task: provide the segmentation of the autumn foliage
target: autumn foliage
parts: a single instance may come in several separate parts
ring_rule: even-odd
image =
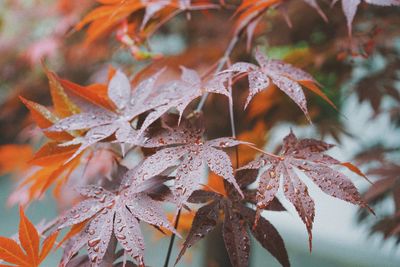
[[[47,80],[50,96],[43,101],[31,90],[21,90],[18,97],[30,114],[19,121],[21,128],[31,127],[27,138],[6,141],[15,143],[1,146],[0,173],[13,173],[19,183],[9,197],[9,205],[21,205],[18,238],[0,237],[0,260],[12,266],[39,266],[56,245],[62,251],[61,266],[145,266],[145,244],[140,222],[150,225],[152,230],[171,237],[171,245],[176,235],[183,239],[180,253],[173,261],[176,265],[191,247],[220,226],[222,238],[232,266],[250,266],[250,235],[283,266],[290,266],[289,256],[282,237],[265,215],[264,211],[287,212],[277,196],[279,190],[294,207],[309,234],[309,249],[312,250],[312,231],[315,213],[315,203],[303,179],[311,180],[327,195],[360,206],[360,219],[368,218],[375,211],[371,208],[386,192],[393,191],[397,213],[375,224],[374,231],[400,236],[400,216],[399,165],[363,152],[354,161],[362,165],[374,160],[381,164],[368,170],[368,175],[381,177],[363,196],[352,182],[354,177],[370,182],[366,175],[348,159],[339,160],[328,154],[333,144],[311,138],[298,138],[289,126],[276,151],[265,151],[270,131],[281,122],[289,122],[295,125],[314,125],[321,137],[330,135],[340,143],[340,135],[349,135],[340,123],[341,111],[340,97],[333,87],[324,88],[323,69],[335,64],[345,64],[343,59],[367,58],[384,41],[375,35],[354,34],[353,25],[358,11],[400,5],[400,0],[331,1],[249,0],[237,1],[187,0],[100,0],[81,5],[79,1],[61,1],[56,1],[60,19],[59,31],[30,50],[38,54],[27,58],[29,63],[39,65]],[[278,59],[269,53],[263,35],[275,36],[274,28],[284,27],[288,35],[301,22],[296,14],[296,7],[305,10],[326,27],[332,24],[341,31],[331,45],[313,49],[294,48]],[[50,190],[60,206],[60,215],[48,224],[35,226],[26,218],[24,211],[32,202],[44,198]],[[151,40],[159,34],[166,35],[186,30],[188,42],[186,50],[176,55],[164,55],[151,49]],[[51,54],[62,50],[65,67],[51,72]],[[360,94],[359,101],[369,101],[377,114],[384,111],[374,96]],[[130,63],[110,64],[113,53],[127,53]],[[381,91],[400,103],[400,94],[390,86]],[[2,107],[6,111],[15,109],[16,95]],[[69,229],[60,242],[55,242],[60,230]],[[165,249],[168,267],[171,250]],[[91,70],[102,69],[89,79]],[[394,152],[382,148],[379,155]],[[346,69],[337,75],[347,76],[350,71]],[[208,43],[201,43],[203,33]],[[173,22],[184,26],[173,28]],[[399,111],[394,108],[391,112],[398,115]],[[19,88],[30,88],[30,83]]]

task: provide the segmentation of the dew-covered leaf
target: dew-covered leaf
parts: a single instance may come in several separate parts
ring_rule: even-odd
[[[160,140],[166,145],[172,146],[163,148],[153,155],[144,160],[143,164],[147,173],[151,172],[152,176],[156,175],[169,167],[176,166],[177,160],[181,160],[177,169],[174,189],[177,204],[183,206],[192,192],[198,189],[205,170],[203,167],[206,163],[209,166],[210,170],[221,176],[230,183],[242,194],[240,188],[237,184],[233,174],[232,164],[227,153],[219,148],[222,148],[235,146],[239,144],[244,143],[230,138],[220,138],[203,142],[199,134],[203,131],[198,131],[193,128],[185,128],[179,126],[174,128],[165,130],[170,132],[168,135],[164,130],[158,135],[152,136],[147,142],[150,147],[152,143],[156,147],[161,147]],[[193,136],[188,141],[187,137]],[[172,136],[177,139],[168,138]],[[155,166],[152,165],[157,162]],[[151,170],[156,169],[156,171]]]
[[[106,207],[103,211],[91,220],[88,230],[89,238],[87,242],[87,246],[88,254],[90,260],[96,267],[101,262],[107,250],[109,243],[113,230],[113,222],[114,212]]]
[[[160,203],[154,200],[145,193],[140,192],[136,193],[124,184],[118,192],[111,192],[99,186],[92,185],[76,189],[81,195],[87,198],[70,210],[66,212],[58,228],[60,229],[70,226],[74,226],[86,221],[88,225],[81,233],[71,239],[72,243],[68,245],[67,253],[63,256],[63,264],[67,263],[75,253],[77,253],[82,245],[82,242],[86,242],[90,261],[97,266],[102,262],[108,247],[110,239],[113,234],[126,252],[142,266],[144,263],[144,240],[139,225],[139,221],[143,221],[158,227],[162,227],[176,233],[175,229],[172,227],[164,214]],[[119,174],[124,178],[124,174]]]
[[[280,180],[283,179],[283,189],[285,197],[293,204],[307,228],[310,239],[310,250],[311,244],[312,228],[315,212],[314,202],[308,193],[307,187],[300,178],[299,172],[303,172],[308,177],[327,194],[362,207],[368,207],[362,199],[356,188],[349,178],[342,173],[332,168],[335,166],[341,166],[341,162],[330,156],[324,153],[334,146],[319,140],[309,139],[305,139],[299,140],[292,132],[284,138],[280,155],[264,154],[240,169],[261,169],[257,197],[257,208],[262,209],[268,206],[274,199],[280,185]]]
[[[257,241],[279,261],[283,267],[287,267],[290,266],[288,255],[282,238],[274,226],[264,218],[260,217],[258,224],[254,227],[250,228],[253,236],[255,237]],[[255,221],[256,213],[255,211],[245,206],[241,206],[240,212],[246,219],[248,224],[251,225]]]
[[[144,258],[144,239],[141,232],[138,220],[125,208],[122,208],[121,212],[115,213],[114,232],[116,237],[118,241],[122,247],[132,258],[138,260],[139,264],[143,264]],[[134,235],[131,233],[135,233]]]
[[[248,232],[247,234],[246,223],[239,216],[236,212],[233,211],[229,204],[225,204],[224,211],[225,214],[223,226],[223,237],[226,248],[231,262],[233,266],[238,267],[245,267],[249,265],[250,249],[250,240]]]
[[[227,80],[238,75],[247,74],[249,83],[249,93],[244,107],[247,108],[250,102],[256,94],[269,88],[273,84],[291,98],[303,112],[310,121],[307,107],[307,103],[305,95],[303,91],[302,85],[312,91],[319,95],[331,105],[335,107],[332,103],[318,87],[318,85],[311,75],[289,64],[282,61],[268,58],[257,49],[255,56],[259,66],[247,63],[241,62],[233,64],[231,67],[219,74],[220,78],[215,78],[214,80],[219,82],[220,85],[227,85]]]
[[[192,224],[190,231],[187,236],[180,252],[176,260],[176,264],[184,254],[188,248],[192,247],[196,243],[200,240],[210,232],[216,227],[218,220],[220,206],[219,208],[219,202],[216,201],[209,204],[198,209],[194,218]]]
[[[118,109],[122,110],[123,109],[128,105],[130,97],[131,87],[129,79],[127,78],[125,74],[120,71],[116,71],[116,72],[111,80],[108,85],[108,97],[111,99]]]

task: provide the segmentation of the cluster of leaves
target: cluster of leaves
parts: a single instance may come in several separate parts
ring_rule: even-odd
[[[379,207],[381,203],[388,199],[394,200],[394,210],[384,210],[379,213],[379,220],[369,220],[369,215],[360,209],[358,219],[361,221],[365,221],[371,225],[370,234],[379,233],[383,234],[384,240],[394,236],[398,244],[400,241],[400,179],[399,175],[400,166],[394,159],[398,157],[399,148],[387,148],[380,145],[376,145],[360,153],[356,156],[356,160],[361,164],[369,166],[367,174],[371,177],[377,178],[374,184],[362,195],[366,202],[375,207]]]
[[[130,79],[120,70],[110,69],[107,82],[83,86],[61,78],[46,68],[53,106],[49,108],[24,98],[20,98],[31,113],[31,117],[46,137],[46,141],[23,168],[24,179],[11,197],[11,202],[26,204],[42,196],[54,184],[57,198],[61,196],[61,192],[79,181],[78,192],[80,196],[76,205],[59,216],[52,227],[56,231],[45,240],[40,254],[38,233],[21,212],[21,224],[19,238],[25,254],[14,240],[3,238],[0,245],[0,259],[19,266],[38,266],[45,258],[54,244],[59,229],[72,228],[59,244],[65,248],[60,266],[102,265],[119,266],[126,264],[144,266],[145,246],[139,223],[143,221],[164,233],[179,234],[165,216],[162,203],[172,203],[176,208],[175,222],[183,209],[196,211],[176,264],[186,250],[222,223],[222,234],[232,266],[249,266],[250,232],[284,267],[290,264],[283,240],[275,228],[262,214],[263,210],[285,211],[276,196],[282,182],[284,195],[293,205],[307,228],[311,250],[312,233],[315,211],[314,202],[309,194],[301,173],[310,179],[326,194],[370,210],[349,178],[334,167],[345,167],[354,173],[366,177],[357,167],[348,162],[342,162],[326,154],[332,145],[313,139],[298,139],[292,132],[284,138],[280,154],[275,155],[261,150],[266,140],[250,143],[236,137],[233,110],[239,105],[233,94],[242,77],[247,76],[249,92],[244,105],[245,110],[261,93],[282,91],[299,107],[310,122],[312,118],[303,88],[310,90],[336,109],[335,104],[321,91],[319,83],[308,73],[284,61],[268,58],[258,49],[254,55],[258,65],[244,62],[230,62],[230,55],[244,31],[248,38],[248,46],[263,15],[273,9],[282,12],[289,19],[287,8],[292,1],[244,1],[237,6],[232,39],[214,74],[199,75],[197,71],[182,66],[179,79],[169,75],[169,69],[161,67],[154,71],[147,67]],[[96,7],[76,26],[77,31],[88,25],[86,44],[88,45],[115,30],[118,40],[128,47],[136,59],[151,58],[142,48],[155,31],[176,15],[193,11],[232,7],[224,1],[194,1],[178,0],[162,1],[99,0],[100,5]],[[226,96],[229,102],[227,109],[231,118],[232,137],[207,138],[207,133],[213,130],[204,126],[210,118],[202,113],[202,107],[209,94]],[[207,168],[215,175],[223,178],[222,190],[216,192],[206,186]],[[342,6],[350,27],[360,1],[342,1]],[[326,20],[326,16],[316,1],[303,0]],[[130,154],[141,152],[144,156],[140,162],[128,163]],[[239,145],[247,150],[252,150],[245,162],[240,161]],[[371,1],[366,3],[380,5],[399,5],[399,1]],[[379,189],[386,192],[394,184],[386,181]],[[231,156],[236,158],[237,168],[232,167]],[[192,104],[200,97],[199,107],[195,109]],[[78,255],[84,246],[88,254]],[[262,154],[254,160],[255,150]],[[399,230],[397,225],[391,232],[397,234]],[[265,127],[258,127],[265,136]],[[117,251],[117,242],[123,249]],[[128,255],[135,263],[127,261]]]
[[[59,218],[58,229],[70,226],[82,228],[78,236],[71,240],[62,262],[66,264],[86,242],[90,261],[94,265],[100,264],[105,256],[113,236],[119,241],[126,254],[131,256],[140,265],[144,265],[143,242],[138,220],[175,232],[156,203],[146,191],[159,186],[162,181],[158,180],[146,186],[154,177],[174,173],[172,191],[165,199],[174,202],[179,210],[186,206],[194,191],[200,188],[201,180],[205,175],[205,163],[216,174],[224,178],[235,193],[229,193],[227,201],[214,196],[216,210],[223,209],[226,217],[224,227],[227,231],[224,235],[232,263],[236,266],[247,266],[241,253],[248,254],[248,245],[234,240],[244,240],[248,243],[248,237],[236,237],[237,233],[245,234],[245,230],[235,231],[236,222],[231,220],[239,220],[239,215],[233,212],[230,195],[235,195],[235,203],[246,195],[235,178],[230,157],[220,149],[250,144],[230,138],[220,138],[204,141],[201,119],[195,115],[190,119],[182,119],[183,112],[192,100],[201,95],[203,91],[218,92],[227,88],[212,86],[218,84],[223,85],[227,82],[218,76],[204,85],[196,71],[182,68],[182,79],[157,83],[159,72],[140,82],[132,89],[130,80],[121,71],[112,71],[108,85],[81,87],[62,80],[53,73],[48,72],[54,105],[54,113],[36,103],[23,99],[38,124],[52,141],[44,145],[35,155],[32,164],[43,163],[39,172],[50,173],[46,181],[36,173],[21,184],[29,188],[29,200],[43,193],[54,180],[69,177],[72,169],[81,163],[80,157],[88,150],[95,150],[99,143],[110,146],[116,142],[122,146],[126,145],[157,149],[155,153],[145,158],[143,162],[123,174],[121,178],[117,176],[112,179],[111,192],[100,186],[89,185],[78,190],[86,199]],[[304,186],[290,168],[290,164],[303,169],[327,193],[352,203],[364,205],[354,186],[344,175],[329,168],[329,165],[341,163],[326,155],[320,154],[332,146],[315,140],[298,141],[291,133],[285,140],[283,156],[267,157],[278,179],[281,174],[285,177],[285,188],[292,190],[287,195],[299,212],[308,228],[311,242],[311,228],[314,215],[313,203]],[[283,62],[275,61],[268,62],[263,58],[264,69],[269,76],[259,78],[268,81],[270,76],[272,81],[283,90],[292,91],[292,83],[301,88],[296,82],[279,84],[284,74],[313,83],[311,76]],[[260,199],[269,189],[275,192],[280,181],[270,175],[271,170],[261,175],[256,201],[258,209],[268,208],[275,194]],[[255,236],[261,236],[263,230],[256,228],[269,224],[251,209],[242,205],[244,215],[240,215],[249,222],[255,219]],[[238,63],[220,74],[224,77],[240,66],[256,67],[245,63]],[[72,88],[79,99],[77,106],[63,89]],[[295,102],[305,104],[304,94],[288,94]],[[266,159],[263,155],[261,159],[243,168],[262,167]],[[172,109],[178,110],[178,116],[163,115]],[[194,226],[202,220],[199,214],[194,220]],[[278,182],[272,187],[269,183],[268,178]],[[288,265],[287,257],[277,259]],[[280,237],[271,225],[272,235]],[[124,149],[120,153],[116,158],[124,157]],[[308,161],[307,166],[296,161]],[[155,125],[158,120],[162,128]],[[252,82],[249,90],[254,91]],[[119,180],[121,185],[115,190]]]

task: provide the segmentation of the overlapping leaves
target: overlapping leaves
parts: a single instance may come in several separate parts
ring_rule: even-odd
[[[15,193],[18,197],[18,202],[23,203],[29,202],[33,198],[38,197],[54,183],[57,181],[58,185],[62,184],[71,173],[79,164],[82,150],[78,152],[79,147],[74,145],[62,147],[59,147],[60,142],[70,142],[73,138],[77,138],[82,133],[74,131],[61,131],[57,132],[43,132],[50,140],[41,147],[33,156],[26,168],[31,171],[30,175],[24,179]],[[53,105],[53,111],[39,104],[21,97],[22,101],[29,110],[33,119],[39,128],[44,129],[52,126],[63,118],[76,114],[80,112],[80,108],[73,103],[66,93],[56,74],[46,70],[46,73],[49,80],[50,89]],[[63,164],[75,153],[76,158],[67,164]]]
[[[182,75],[181,80],[175,80],[169,81],[160,85],[156,84],[158,78],[162,72],[162,70],[151,76],[140,83],[132,90],[130,80],[121,72],[117,70],[108,85],[107,91],[108,97],[111,101],[114,107],[112,110],[101,107],[93,107],[87,111],[82,113],[76,114],[59,121],[46,130],[49,132],[71,131],[78,130],[88,130],[86,134],[82,137],[78,137],[63,145],[75,145],[80,144],[80,147],[74,156],[79,154],[84,149],[105,139],[110,137],[115,134],[115,139],[120,143],[134,143],[152,123],[158,119],[165,113],[173,108],[177,109],[181,116],[191,101],[202,94],[201,79],[195,71],[182,67]],[[148,113],[140,129],[136,130],[133,128],[132,123],[138,116],[146,112]]]
[[[205,167],[208,166],[213,172],[222,177],[231,184],[241,193],[240,189],[234,178],[232,165],[229,156],[220,148],[227,148],[236,146],[243,143],[231,138],[221,138],[205,141],[202,139],[203,129],[197,128],[186,121],[183,121],[180,126],[169,129],[165,129],[148,138],[144,144],[145,147],[149,147],[162,148],[158,151],[144,160],[142,167],[143,175],[150,177],[157,175],[161,173],[169,168],[177,166],[173,190],[177,204],[179,208],[184,204],[193,191],[197,189],[201,183],[206,171]]]
[[[189,202],[199,204],[206,204],[198,209],[193,220],[192,226],[187,236],[176,261],[177,263],[188,249],[216,228],[220,220],[222,220],[222,232],[224,241],[232,266],[239,267],[249,265],[250,246],[250,238],[248,229],[262,247],[269,251],[283,266],[290,266],[288,257],[283,240],[273,225],[268,222],[265,218],[261,217],[259,223],[256,227],[252,227],[257,213],[252,209],[246,206],[246,203],[254,204],[255,190],[245,188],[257,179],[257,172],[253,170],[245,170],[237,173],[236,177],[238,183],[242,189],[245,196],[243,200],[232,187],[228,185],[228,195],[224,196],[218,193],[207,191],[198,190],[193,193],[189,199]],[[284,209],[278,200],[275,199],[267,209],[277,211],[283,211]],[[220,218],[220,213],[224,214],[223,218]]]

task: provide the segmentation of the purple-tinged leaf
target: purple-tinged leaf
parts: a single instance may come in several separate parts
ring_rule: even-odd
[[[167,168],[173,166],[178,159],[184,157],[177,170],[174,188],[174,193],[178,206],[184,205],[192,192],[197,189],[203,176],[204,171],[202,167],[205,162],[209,166],[212,171],[221,176],[230,183],[241,193],[240,188],[237,184],[233,175],[233,171],[232,164],[228,155],[223,151],[215,147],[229,147],[244,143],[230,138],[220,138],[204,142],[199,134],[202,130],[190,128],[177,127],[167,130],[172,132],[168,135],[164,132],[160,135],[153,137],[149,144],[155,144],[156,148],[160,146],[160,141],[166,145],[175,145],[177,146],[164,148],[160,150],[153,155],[144,160],[143,166],[147,166],[142,170],[148,174],[151,172],[151,176],[157,175]],[[174,144],[173,139],[164,139],[165,136],[170,136],[181,137],[184,139],[177,139]],[[188,143],[187,136],[193,136]],[[191,134],[187,132],[193,131]]]
[[[175,230],[170,224],[163,212],[160,204],[152,199],[145,193],[131,193],[135,190],[131,190],[124,185],[119,192],[113,193],[97,186],[91,186],[79,189],[80,193],[88,198],[66,213],[66,217],[59,227],[59,229],[88,220],[89,227],[85,231],[85,235],[80,234],[87,242],[90,260],[93,265],[97,266],[101,263],[109,245],[110,238],[113,233],[127,253],[137,260],[140,264],[144,266],[143,259],[143,239],[138,222],[138,220],[144,221],[158,227],[163,227],[177,234]],[[75,250],[72,250],[66,257],[66,262],[73,255]],[[123,177],[126,178],[127,174]]]
[[[225,203],[224,212],[225,213],[223,227],[223,237],[224,241],[231,263],[235,267],[245,267],[249,266],[250,243],[250,239],[246,229],[246,225],[245,221],[241,219],[237,213],[235,213],[228,203]]]
[[[305,97],[304,93],[300,84],[284,76],[274,75],[276,74],[271,74],[270,77],[273,83],[280,89],[290,97],[301,109],[306,116],[309,121],[310,119],[308,113],[306,97]]]
[[[88,230],[89,238],[87,243],[87,247],[89,258],[92,264],[92,265],[99,266],[99,264],[102,260],[107,250],[109,243],[113,230],[113,224],[114,212],[110,209],[106,208],[91,221]]]
[[[57,229],[60,229],[73,225],[80,223],[92,217],[100,211],[105,207],[104,203],[100,205],[98,205],[98,200],[89,199],[81,202],[67,212],[62,216],[63,218],[60,225]]]
[[[173,228],[163,212],[163,211],[159,202],[155,201],[145,194],[143,193],[138,193],[132,201],[127,200],[126,204],[129,209],[133,215],[139,219],[144,221],[148,223],[159,227],[163,227],[178,235],[174,228]]]
[[[83,231],[74,236],[69,240],[67,242],[64,248],[63,254],[60,263],[60,267],[70,266],[69,263],[72,258],[79,252],[82,247],[86,245],[89,239],[87,228],[86,227]]]
[[[199,86],[201,83],[201,79],[197,72],[191,69],[187,68],[183,66],[180,66],[182,72],[181,79],[184,82],[190,84],[194,86]]]
[[[165,148],[156,152],[156,153],[148,157],[139,168],[139,173],[137,173],[139,179],[144,180],[159,174],[166,170],[166,169],[170,167],[179,165],[181,158],[187,153],[186,146],[180,147],[173,147]]]
[[[250,143],[237,140],[233,138],[229,137],[221,137],[223,138],[218,138],[207,141],[207,145],[209,146],[221,148],[225,148],[232,147],[242,144],[250,144]]]
[[[251,227],[252,234],[262,246],[274,256],[279,262],[283,267],[289,267],[290,263],[284,242],[282,238],[279,233],[272,224],[265,219],[262,216],[259,220],[257,225],[253,228]],[[240,212],[247,219],[249,226],[254,222],[256,215],[255,211],[245,206],[241,206]]]
[[[229,89],[228,91],[226,84],[227,80],[231,77],[231,73],[221,73],[213,78],[205,84],[205,88],[206,92],[220,94],[224,95],[229,98],[231,98],[231,93]]]
[[[82,196],[88,198],[96,199],[97,200],[101,200],[101,202],[110,201],[114,196],[115,195],[106,190],[102,187],[97,185],[87,185],[89,186],[77,187],[75,190]]]
[[[115,213],[114,230],[115,236],[122,247],[131,257],[139,262],[139,264],[144,264],[144,239],[141,232],[138,220],[124,207],[122,207],[119,212]]]
[[[259,187],[257,197],[257,208],[259,209],[263,209],[269,206],[270,203],[274,200],[280,184],[280,178],[281,177],[277,176],[276,168],[273,166],[263,172],[260,177]]]
[[[268,88],[270,85],[270,81],[269,77],[265,77],[261,71],[255,71],[249,72],[248,76],[249,84],[249,94],[246,100],[245,106],[245,110],[246,109],[251,100],[255,95],[263,90]]]
[[[220,78],[213,78],[218,81],[220,86],[224,85],[226,88],[229,84],[226,82],[234,76],[240,76],[243,74],[247,74],[249,82],[249,93],[245,105],[246,108],[255,95],[263,90],[267,90],[272,83],[278,87],[282,91],[286,93],[301,109],[309,120],[309,116],[307,108],[307,102],[301,84],[308,88],[322,97],[331,104],[333,104],[316,85],[317,82],[307,73],[291,65],[278,60],[269,59],[263,54],[257,50],[255,54],[256,61],[258,62],[259,66],[248,63],[237,63],[219,74]]]
[[[191,195],[188,200],[189,203],[192,203],[199,204],[208,202],[218,200],[223,196],[219,194],[211,191],[199,190],[195,190]]]
[[[95,109],[90,112],[86,113],[82,113],[70,116],[57,122],[52,126],[45,130],[52,132],[67,131],[86,129],[111,123],[116,119],[116,116],[112,113],[108,111],[101,109]]]
[[[337,166],[341,162],[328,155],[323,154],[333,146],[324,142],[312,139],[308,139],[298,140],[292,132],[284,138],[282,147],[281,154],[276,156],[265,154],[240,169],[262,169],[258,188],[257,199],[257,205],[258,209],[267,207],[274,199],[280,183],[280,179],[283,178],[284,193],[285,197],[293,204],[302,220],[306,225],[310,238],[310,250],[311,248],[312,227],[315,213],[314,203],[308,193],[307,187],[300,179],[295,171],[301,171],[323,190],[327,194],[332,196],[363,207],[369,208],[362,199],[355,186],[344,174],[332,169],[332,166]]]
[[[188,248],[192,247],[196,243],[203,238],[216,227],[219,215],[219,202],[213,202],[210,204],[202,207],[197,211],[195,216],[193,220],[191,228],[187,236],[180,252],[176,260],[175,265],[177,264]]]
[[[194,190],[198,189],[200,182],[206,173],[205,165],[202,158],[195,155],[196,151],[195,153],[189,153],[179,166],[177,170],[173,191],[174,191],[175,200],[178,206],[178,209],[182,207],[190,196]],[[199,154],[204,152],[198,152]]]
[[[127,78],[125,74],[118,70],[117,70],[114,75],[110,81],[108,85],[108,96],[119,110],[123,110],[128,105],[130,97],[131,87],[129,79]]]
[[[309,243],[310,251],[312,248],[312,228],[315,215],[315,205],[313,199],[309,196],[307,187],[298,177],[291,166],[282,166],[282,174],[284,177],[284,191],[285,197],[295,206],[296,210],[306,226],[309,236]]]
[[[232,168],[230,159],[227,153],[221,150],[219,150],[210,146],[209,146],[204,149],[204,154],[207,164],[211,170],[212,171],[216,174],[222,177],[234,186],[239,193],[243,196],[243,193],[237,183],[233,174],[233,168]]]

